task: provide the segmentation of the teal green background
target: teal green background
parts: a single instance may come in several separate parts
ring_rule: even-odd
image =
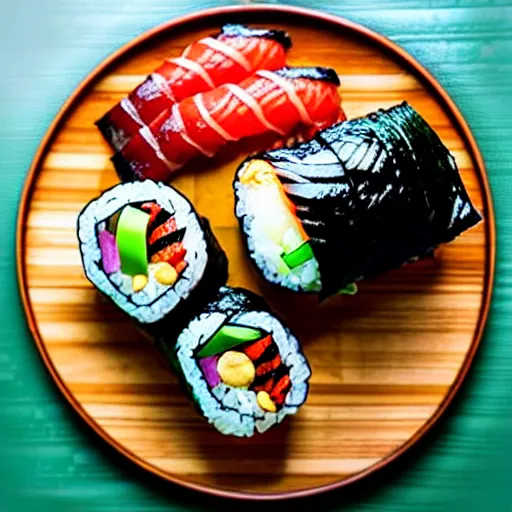
[[[0,511],[31,510],[159,512],[163,511],[235,509],[235,503],[205,498],[147,476],[124,461],[90,433],[58,393],[46,373],[27,329],[19,300],[15,269],[15,225],[19,198],[26,173],[40,141],[60,106],[84,77],[108,54],[144,31],[173,17],[204,8],[234,3],[220,0],[179,1],[173,0],[11,0],[0,7],[0,180],[0,222],[2,227],[0,277]],[[512,511],[512,258],[512,40],[512,2],[495,0],[318,0],[300,0],[293,4],[325,10],[364,24],[400,44],[432,72],[456,102],[471,127],[486,161],[495,203],[498,235],[497,272],[492,307],[485,337],[473,369],[454,406],[428,439],[398,464],[347,492],[336,492],[304,503],[310,508],[333,510],[393,511]]]

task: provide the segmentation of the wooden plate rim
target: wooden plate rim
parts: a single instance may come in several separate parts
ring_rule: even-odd
[[[243,5],[205,9],[175,18],[143,33],[115,51],[86,76],[65,102],[50,125],[35,154],[21,194],[16,229],[16,266],[19,291],[28,326],[47,370],[60,391],[75,411],[104,441],[142,469],[166,480],[192,490],[219,497],[243,500],[279,500],[311,496],[351,485],[389,465],[425,437],[450,405],[462,384],[474,359],[481,341],[489,313],[495,274],[496,242],[495,216],[491,191],[482,155],[468,125],[458,108],[445,90],[428,71],[403,49],[382,35],[359,24],[338,16],[316,10],[283,5]],[[349,31],[389,51],[423,80],[430,91],[435,94],[449,116],[460,131],[463,141],[467,144],[483,193],[487,241],[485,279],[482,304],[474,336],[464,361],[453,383],[435,412],[412,437],[378,462],[362,471],[337,482],[300,490],[263,494],[233,491],[196,483],[166,472],[142,459],[109,435],[84,409],[62,379],[52,361],[37,327],[29,296],[25,264],[25,239],[24,232],[31,196],[38,171],[55,136],[69,112],[78,102],[93,82],[126,54],[139,46],[179,26],[198,22],[203,19],[236,14],[246,14],[252,12],[258,14],[278,13],[300,17],[337,26],[344,30]]]

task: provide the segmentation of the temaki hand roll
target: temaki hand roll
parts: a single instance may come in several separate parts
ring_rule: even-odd
[[[249,158],[238,169],[234,183],[236,202],[235,213],[239,220],[251,260],[268,281],[296,291],[320,293],[321,298],[338,293],[355,293],[357,281],[377,275],[428,255],[439,245],[449,242],[481,221],[481,216],[474,207],[463,185],[455,160],[434,131],[410,105],[404,102],[387,110],[380,110],[364,117],[339,123],[317,133],[313,140],[288,148],[269,151]]]
[[[240,437],[252,437],[256,432],[261,433],[282,422],[286,416],[296,414],[307,398],[311,371],[295,336],[270,309],[263,298],[247,290],[240,288],[221,287],[216,295],[188,323],[185,328],[178,332],[169,331],[157,337],[156,346],[174,369],[185,391],[191,398],[200,414],[220,433]]]
[[[227,257],[211,231],[208,220],[197,213],[189,201],[177,190],[167,185],[148,181],[116,185],[88,204],[79,215],[77,225],[80,252],[85,273],[92,284],[151,335],[172,324],[174,329],[177,324],[186,322],[185,316],[225,284],[227,279]]]

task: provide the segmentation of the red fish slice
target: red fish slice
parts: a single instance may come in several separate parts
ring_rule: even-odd
[[[155,228],[151,234],[148,241],[149,245],[153,244],[159,239],[164,237],[177,230],[177,226],[175,218],[171,217],[166,221],[162,224]]]
[[[182,242],[176,242],[171,245],[166,247],[151,257],[151,262],[156,263],[161,261],[165,261],[169,263],[175,267],[183,260],[186,254],[186,250]]]
[[[289,375],[285,374],[287,375],[282,376],[270,392],[270,396],[273,401],[278,405],[282,405],[284,403],[287,394],[291,387],[291,381]]]
[[[291,45],[291,40],[286,32],[278,30],[252,29],[236,24],[223,25],[221,32],[211,37],[205,37],[189,45],[179,57],[166,60],[125,98],[118,103],[99,120],[96,124],[109,144],[116,150],[120,150],[127,142],[133,134],[167,108],[189,96],[212,89],[224,83],[237,83],[246,78],[259,69],[278,69],[285,65],[286,51]]]
[[[194,158],[201,155],[212,157],[228,142],[273,132],[287,138],[300,126],[322,129],[345,117],[341,109],[341,99],[338,91],[339,79],[335,71],[328,68],[287,68],[273,72],[263,69],[238,84],[225,84],[215,89],[189,97],[160,114],[149,126],[140,130],[121,151],[114,156],[113,160],[121,179],[125,181],[150,178],[156,181],[168,181],[173,171],[177,170]]]
[[[157,216],[162,210],[162,207],[156,203],[152,202],[148,202],[141,205],[142,210],[143,210],[150,215],[150,218],[148,222],[148,228],[150,228]]]
[[[253,361],[257,360],[273,342],[272,336],[269,335],[251,344],[244,349],[245,354]]]

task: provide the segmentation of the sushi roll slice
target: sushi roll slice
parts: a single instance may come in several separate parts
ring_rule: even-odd
[[[170,186],[148,180],[144,182],[119,184],[106,191],[83,208],[77,220],[77,233],[84,272],[91,283],[122,310],[141,326],[143,331],[151,334],[165,328],[169,323],[173,325],[186,322],[185,316],[219,289],[227,280],[227,258],[211,230],[207,219],[199,215],[188,200],[179,192]]]
[[[186,327],[180,332],[168,332],[163,336],[157,337],[156,346],[175,371],[185,391],[195,405],[199,413],[220,433],[240,437],[250,437],[257,433],[262,433],[282,422],[286,416],[296,414],[307,398],[311,371],[296,337],[271,310],[263,298],[243,288],[221,287],[216,296],[205,305],[201,312],[191,319]]]
[[[289,148],[277,149],[249,157],[239,167],[233,184],[236,198],[235,213],[240,223],[250,259],[266,280],[294,291],[319,293],[321,299],[337,293],[356,293],[358,281],[378,275],[431,254],[440,244],[448,243],[481,221],[481,216],[472,203],[464,187],[454,157],[427,123],[408,103],[404,102],[387,110],[380,110],[363,117],[335,124],[316,133],[312,140]]]

